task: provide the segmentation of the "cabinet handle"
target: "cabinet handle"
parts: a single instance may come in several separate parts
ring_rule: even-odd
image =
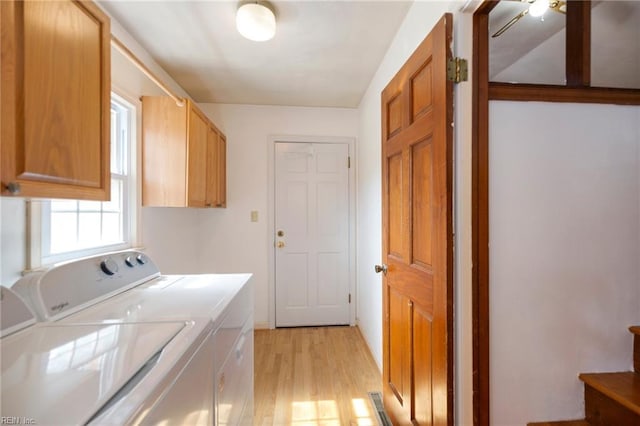
[[[5,187],[8,192],[14,195],[19,194],[21,190],[21,188],[20,183],[14,182],[9,182]]]

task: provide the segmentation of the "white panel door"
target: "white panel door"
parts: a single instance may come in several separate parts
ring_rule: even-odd
[[[276,327],[349,324],[349,231],[348,144],[283,143],[277,142],[275,157],[275,248],[276,323]]]

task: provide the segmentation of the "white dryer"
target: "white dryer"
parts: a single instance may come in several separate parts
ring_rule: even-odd
[[[0,287],[1,338],[0,415],[6,424],[72,425],[83,424],[117,425],[130,424],[151,424],[156,419],[168,418],[179,410],[181,419],[190,424],[207,424],[206,413],[213,397],[200,378],[210,367],[203,345],[213,329],[210,320],[175,321],[160,323],[127,323],[123,322],[76,325],[56,323],[36,323],[34,315],[19,296],[9,289]],[[184,389],[190,389],[197,398],[190,398],[185,402]],[[172,404],[179,397],[181,404]]]
[[[210,355],[211,374],[202,374],[201,378],[209,379],[214,401],[213,418],[210,424],[225,425],[251,425],[253,421],[253,293],[250,274],[214,274],[162,276],[153,261],[140,252],[126,251],[85,259],[56,267],[44,273],[36,274],[19,281],[13,288],[30,299],[40,320],[62,324],[153,322],[169,322],[208,318],[212,325],[212,332],[204,345]],[[100,299],[100,303],[90,302]]]

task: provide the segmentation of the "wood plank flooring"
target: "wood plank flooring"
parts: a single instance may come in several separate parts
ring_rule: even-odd
[[[378,425],[367,391],[381,391],[381,375],[357,327],[339,327],[315,327],[255,330],[255,350],[254,425],[269,426],[279,426],[292,425],[299,426]]]

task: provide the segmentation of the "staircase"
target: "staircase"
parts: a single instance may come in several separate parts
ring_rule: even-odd
[[[584,383],[585,407],[585,419],[569,421],[562,421],[529,423],[530,426],[640,426],[640,326],[633,326],[628,329],[634,336],[633,357],[634,371],[610,373],[592,373],[579,375],[580,380]]]

